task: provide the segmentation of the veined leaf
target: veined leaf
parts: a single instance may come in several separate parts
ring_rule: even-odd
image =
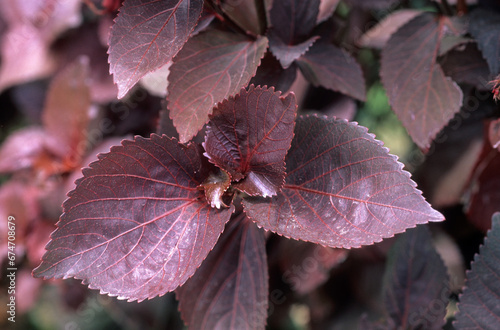
[[[309,116],[297,119],[294,139],[286,158],[287,174],[285,184],[278,195],[270,199],[255,197],[243,198],[243,204],[249,217],[261,227],[287,237],[309,241],[332,247],[350,248],[374,243],[422,223],[444,220],[442,215],[436,211],[426,202],[410,177],[409,173],[402,170],[402,165],[363,127],[342,120],[330,119]]]
[[[34,272],[35,276],[46,278],[80,278],[90,287],[123,299],[142,301],[172,291],[187,280],[200,265],[216,242],[232,212],[233,208],[218,210],[210,207],[198,187],[206,177],[209,170],[202,157],[200,148],[195,145],[184,146],[167,137],[152,134],[150,139],[136,137],[134,141],[123,141],[121,146],[113,147],[110,153],[100,155],[99,160],[83,171],[84,177],[76,181],[76,189],[69,193],[69,199],[63,204],[64,212],[52,236],[41,264]]]

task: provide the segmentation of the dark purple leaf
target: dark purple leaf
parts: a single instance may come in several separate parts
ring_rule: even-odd
[[[266,37],[258,37],[255,41],[239,34],[212,29],[203,32],[190,39],[176,57],[170,69],[168,92],[168,107],[170,111],[170,115],[179,133],[180,141],[184,143],[190,140],[203,126],[208,120],[208,116],[211,112],[215,104],[237,93],[241,88],[246,86],[256,71],[261,59],[264,55],[268,43]]]
[[[499,325],[500,319],[500,278],[500,213],[495,213],[492,218],[492,228],[488,233],[484,241],[484,245],[480,247],[479,254],[476,254],[470,270],[466,275],[466,284],[462,294],[460,294],[458,308],[459,310],[455,316],[456,321],[453,324],[456,329],[493,329],[495,324]]]
[[[393,34],[402,26],[421,13],[423,13],[419,10],[409,9],[403,9],[392,12],[376,25],[365,33],[358,42],[360,46],[378,49],[382,49]]]
[[[283,92],[287,92],[290,88],[295,80],[297,71],[297,67],[294,63],[288,69],[283,69],[283,68],[277,59],[273,56],[271,52],[267,52],[263,58],[260,65],[257,70],[256,74],[252,79],[249,84],[252,84],[256,86],[261,85],[266,85],[275,87],[275,89]]]
[[[491,223],[489,220],[495,212],[499,211],[500,199],[500,174],[498,170],[500,167],[500,153],[498,149],[493,149],[489,142],[485,141],[482,152],[477,162],[474,167],[469,184],[466,203],[467,214],[471,222],[478,228],[485,232],[490,229]]]
[[[66,158],[74,166],[79,166],[81,159],[85,156],[86,148],[81,149],[81,145],[86,145],[88,126],[91,117],[89,113],[91,104],[91,98],[89,82],[89,59],[86,57],[80,57],[54,78],[48,91],[42,118],[45,131],[57,141],[57,145],[52,148],[54,152],[62,158]]]
[[[470,14],[470,20],[469,31],[478,43],[478,47],[481,51],[489,66],[492,75],[498,75],[500,72],[500,14],[490,10],[477,9]]]
[[[311,292],[329,279],[331,269],[340,264],[346,259],[349,250],[341,249],[335,249],[307,242],[286,239],[280,241],[278,253],[283,257],[280,264],[283,275],[282,277],[283,281],[290,285],[291,289],[301,294],[306,294]]]
[[[287,172],[286,181],[281,193],[271,199],[253,197],[243,199],[245,210],[252,220],[265,229],[287,237],[309,241],[327,246],[350,248],[374,243],[421,223],[444,220],[442,215],[433,209],[424,199],[407,172],[402,170],[402,165],[365,128],[343,120],[331,119],[310,116],[297,119],[294,139],[286,158]]]
[[[459,87],[450,79],[446,77],[437,62],[437,56],[440,43],[447,25],[451,22],[445,17],[439,17],[430,13],[425,13],[418,16],[399,29],[390,39],[382,51],[381,68],[381,78],[388,95],[390,104],[416,144],[424,150],[429,148],[430,144],[437,134],[460,109],[462,102],[462,93]]]
[[[125,0],[117,18],[110,32],[109,46],[109,55],[110,71],[119,90],[118,98],[123,97],[144,75],[161,67],[171,60],[184,45],[197,23],[202,11],[203,5],[203,0]]]
[[[204,147],[211,162],[228,172],[235,181],[234,187],[251,195],[269,196],[276,195],[283,185],[285,174],[285,167],[284,160],[291,143],[293,136],[294,121],[297,107],[294,94],[290,93],[287,97],[282,97],[280,92],[275,92],[274,88],[256,87],[252,85],[248,90],[242,89],[239,94],[221,103],[215,108],[210,120],[205,139]]]
[[[209,170],[202,157],[200,148],[195,145],[184,146],[166,137],[152,134],[150,139],[136,137],[134,141],[123,141],[121,146],[113,147],[110,153],[100,155],[99,160],[83,171],[84,177],[76,181],[77,188],[68,194],[69,198],[64,204],[64,212],[58,224],[58,228],[52,235],[41,264],[34,272],[36,277],[51,278],[73,278],[80,279],[91,288],[124,299],[141,301],[173,290],[186,281],[196,270],[216,243],[233,209],[216,210],[210,207],[198,187],[206,178]]]
[[[488,130],[488,137],[492,147],[500,151],[500,119],[497,119],[490,122]]]
[[[307,80],[315,86],[319,86],[346,94],[360,100],[364,100],[366,91],[365,88],[365,83],[360,65],[356,62],[354,58],[344,50],[332,45],[323,43],[316,43],[306,54],[297,60],[298,65]]]
[[[328,19],[334,12],[340,0],[320,0],[319,11],[317,19],[317,24],[318,24]]]
[[[265,17],[259,17],[264,13],[264,9],[259,7],[264,5],[259,1],[226,0],[221,0],[220,5],[222,12],[228,16],[231,20],[237,24],[248,33],[255,35],[260,35],[264,34],[265,26]]]
[[[313,44],[319,37],[315,36],[310,38],[303,42],[294,45],[290,45],[283,42],[272,30],[268,35],[270,43],[270,51],[278,58],[281,65],[284,69],[289,68],[292,63],[300,57],[306,53]]]
[[[476,44],[472,43],[468,43],[459,49],[454,49],[446,53],[440,61],[444,73],[458,83],[464,83],[469,84],[480,90],[489,90],[491,86],[487,85],[490,79],[490,75],[488,65],[482,57],[481,53],[477,48]]]
[[[188,326],[193,329],[264,329],[267,316],[268,294],[268,270],[266,257],[264,233],[253,223],[243,215],[231,220],[227,225],[222,235],[214,249],[193,276],[176,291],[179,302],[179,307],[183,319]]]
[[[401,0],[372,0],[368,1],[364,0],[347,0],[348,4],[366,9],[384,9],[393,6]]]
[[[310,33],[316,25],[316,21],[319,13],[320,0],[303,1],[299,0],[281,0],[281,1],[272,1],[272,7],[270,11],[270,20],[271,30],[274,35],[281,40],[281,42],[287,45],[294,45],[303,42],[310,37]]]
[[[408,230],[394,244],[389,253],[383,284],[383,295],[387,313],[395,329],[442,329],[450,292],[449,280],[446,267],[433,246],[432,238],[427,228],[423,226],[417,226],[417,228]]]

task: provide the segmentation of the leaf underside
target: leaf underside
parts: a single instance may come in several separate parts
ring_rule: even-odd
[[[450,292],[448,275],[446,267],[433,246],[432,238],[427,228],[423,226],[418,226],[401,235],[390,250],[383,282],[383,295],[387,313],[391,319],[390,324],[399,329],[442,329]]]
[[[41,264],[34,272],[35,277],[52,278],[74,278],[83,280],[89,287],[119,298],[138,301],[164,294],[175,289],[193,274],[215,244],[231,214],[233,209],[216,210],[210,207],[197,187],[207,176],[208,167],[201,154],[201,149],[194,145],[184,146],[169,138],[152,134],[150,139],[136,137],[134,141],[123,141],[121,146],[113,147],[110,153],[100,155],[99,160],[83,171],[84,177],[76,181],[76,189],[70,192],[63,206],[64,210],[56,230],[52,235]]]
[[[267,48],[268,42],[266,37],[258,37],[255,41],[239,34],[216,30],[207,30],[190,39],[176,57],[170,69],[168,92],[168,107],[171,117],[178,132],[182,143],[189,141],[206,123],[214,105],[235,94],[243,87],[245,87],[254,75]]]
[[[109,47],[109,55],[110,71],[119,90],[118,98],[123,97],[144,75],[157,69],[169,62],[184,45],[197,23],[203,9],[203,0],[165,0],[161,1],[139,0],[125,0],[117,18],[110,32]]]
[[[492,228],[488,233],[483,246],[480,247],[479,254],[475,255],[470,271],[467,272],[465,288],[459,298],[458,311],[453,324],[456,329],[491,329],[494,324],[498,324],[500,319],[500,304],[498,303],[500,298],[500,261],[500,213],[495,213],[492,218]]]
[[[215,108],[211,116],[205,139],[204,147],[211,162],[228,172],[237,183],[233,184],[234,187],[251,195],[270,196],[277,194],[284,182],[285,170],[284,159],[289,148],[293,137],[294,122],[297,108],[294,94],[290,93],[287,97],[281,97],[281,92],[275,92],[274,88],[256,87],[252,85],[248,90],[242,89],[240,93],[234,97],[221,103]]]
[[[446,77],[437,62],[437,56],[445,28],[445,18],[438,17],[430,13],[425,13],[418,16],[399,29],[389,40],[382,52],[381,67],[381,76],[383,84],[387,91],[389,101],[394,111],[405,127],[415,143],[422,149],[427,150],[436,135],[460,109],[462,102],[462,92],[456,83]]]
[[[321,244],[325,246],[351,248],[374,243],[422,223],[444,220],[442,215],[431,208],[416,188],[408,173],[402,170],[402,165],[363,127],[341,120],[322,118],[310,116],[297,119],[294,139],[286,158],[287,174],[285,184],[281,192],[271,199],[252,197],[243,199],[243,204],[249,217],[260,226],[284,236]]]
[[[268,275],[264,233],[252,222],[242,215],[228,222],[225,230],[214,249],[194,275],[176,291],[182,318],[191,329],[264,329],[267,316],[268,294]]]

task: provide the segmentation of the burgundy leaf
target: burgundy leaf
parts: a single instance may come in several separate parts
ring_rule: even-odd
[[[264,329],[267,316],[268,294],[268,272],[265,247],[264,233],[243,215],[231,220],[227,225],[222,235],[214,249],[194,275],[176,291],[179,302],[179,307],[183,319],[188,326],[193,329]]]
[[[286,181],[281,193],[271,199],[253,197],[244,199],[243,204],[247,213],[258,225],[283,236],[309,241],[327,246],[351,248],[374,243],[421,223],[444,220],[442,215],[433,209],[424,199],[407,172],[402,170],[402,165],[363,127],[341,120],[309,116],[297,119],[294,139],[286,158],[287,172]]]
[[[266,37],[258,37],[255,41],[239,34],[212,29],[201,33],[190,39],[176,57],[170,69],[168,92],[168,96],[170,115],[179,133],[180,141],[184,143],[190,140],[203,126],[208,120],[208,116],[211,112],[215,104],[237,93],[241,88],[246,86],[256,71],[261,59],[264,55],[268,43]]]
[[[490,122],[488,132],[488,137],[492,147],[500,151],[500,119],[497,119]]]
[[[355,60],[352,56],[345,51],[332,45],[323,43],[316,43],[306,54],[297,60],[299,67],[307,80],[315,86],[319,86],[346,94],[360,100],[364,100],[366,91],[365,88],[365,83],[360,65]]]
[[[491,329],[495,327],[494,324],[499,324],[500,316],[500,304],[498,303],[500,299],[500,264],[499,260],[500,256],[500,213],[495,213],[492,218],[492,228],[488,233],[484,241],[484,245],[480,247],[479,254],[476,254],[470,270],[466,275],[466,285],[462,293],[459,298],[458,311],[453,324],[456,329]]]
[[[203,0],[125,0],[118,16],[110,32],[109,47],[109,55],[110,71],[119,90],[118,98],[123,97],[144,75],[161,67],[170,61],[184,45],[197,23],[202,11],[203,5]]]
[[[303,1],[299,0],[281,0],[281,1],[272,1],[272,7],[269,14],[270,18],[271,32],[285,44],[288,45],[295,45],[303,42],[310,37],[310,33],[316,25],[316,21],[319,13],[320,0]]]
[[[317,24],[322,22],[328,19],[334,12],[340,0],[320,0],[319,11],[317,19]]]
[[[403,9],[392,12],[388,15],[381,21],[376,25],[365,33],[358,42],[360,46],[364,47],[368,47],[378,49],[382,49],[393,34],[402,26],[421,13],[423,13],[419,10],[409,9]]]
[[[22,170],[32,168],[40,157],[45,151],[45,144],[46,134],[43,129],[33,127],[24,129],[11,133],[2,144],[0,150],[0,173],[11,173]]]
[[[479,49],[480,49],[490,68],[491,74],[496,75],[500,74],[500,14],[490,10],[477,9],[470,14],[470,21],[469,30],[472,35],[477,40]]]
[[[289,68],[291,64],[301,56],[305,54],[313,44],[319,37],[315,36],[310,38],[303,42],[294,45],[290,45],[283,42],[272,30],[268,35],[270,44],[270,51],[278,58],[281,65],[284,69]]]
[[[277,194],[284,182],[285,170],[284,159],[292,141],[295,115],[297,107],[294,94],[290,93],[287,97],[282,97],[280,92],[275,92],[274,88],[256,87],[252,85],[248,90],[242,89],[240,93],[234,97],[221,103],[215,108],[207,130],[204,146],[210,161],[230,174],[233,180],[239,181],[233,186],[251,195],[270,196]]]
[[[499,211],[500,199],[500,174],[498,170],[500,167],[500,153],[498,149],[493,149],[489,142],[485,141],[482,152],[477,162],[474,167],[466,196],[466,206],[467,214],[471,222],[478,228],[485,232],[490,229],[491,223],[489,220],[495,212]]]
[[[388,95],[390,104],[416,144],[424,150],[429,148],[432,141],[437,134],[460,109],[462,102],[462,93],[459,87],[450,79],[446,77],[437,62],[437,57],[440,43],[449,20],[445,17],[439,17],[430,13],[425,13],[418,16],[399,29],[389,40],[382,52],[381,67],[381,78]]]
[[[90,119],[89,113],[91,104],[91,99],[89,83],[89,62],[87,57],[80,57],[56,76],[52,82],[48,91],[42,118],[45,131],[50,135],[58,142],[56,147],[52,148],[54,153],[56,153],[62,158],[66,158],[73,166],[79,166],[81,159],[85,156],[86,148],[81,149],[81,144],[86,145],[87,135],[87,130]]]
[[[264,5],[259,1],[223,0],[220,3],[221,11],[225,14],[234,22],[240,26],[245,31],[254,35],[260,35],[264,34],[265,26],[265,17],[259,17],[264,13],[264,9],[259,7]]]
[[[256,86],[261,85],[266,85],[275,87],[275,89],[283,92],[287,92],[289,90],[296,78],[297,71],[297,67],[294,63],[288,69],[283,69],[283,68],[277,59],[273,56],[271,52],[267,52],[263,58],[260,65],[257,70],[256,74],[251,80],[249,84],[252,84]]]
[[[411,229],[402,235],[394,244],[389,253],[383,284],[383,295],[388,316],[392,319],[390,323],[394,325],[393,329],[442,329],[450,292],[449,280],[446,267],[433,246],[432,238],[427,228],[423,226],[417,226],[417,228]]]
[[[83,177],[76,182],[77,188],[68,194],[69,198],[64,204],[64,212],[58,224],[58,228],[52,235],[41,264],[34,272],[36,277],[51,278],[73,278],[80,279],[91,288],[131,301],[151,298],[173,290],[187,280],[200,265],[216,242],[230,216],[232,209],[217,210],[210,207],[197,187],[206,179],[208,168],[203,161],[200,148],[195,145],[184,146],[169,138],[152,134],[150,139],[136,137],[134,141],[123,141],[121,146],[113,147],[110,153],[100,155],[99,160],[83,171]]]
[[[347,3],[352,5],[366,9],[383,9],[388,8],[399,2],[399,0],[372,0],[368,1],[364,0],[347,0]]]
[[[280,255],[285,257],[281,259],[281,269],[283,273],[282,279],[291,286],[291,289],[301,294],[306,294],[311,292],[329,279],[331,269],[340,264],[346,259],[349,250],[341,249],[334,249],[316,244],[306,242],[287,239],[280,240],[279,251]]]
[[[488,65],[482,57],[481,53],[477,48],[476,44],[472,43],[468,43],[459,49],[454,49],[445,54],[440,61],[444,73],[458,83],[465,83],[473,86],[480,90],[489,90],[491,86],[487,85],[490,77]]]

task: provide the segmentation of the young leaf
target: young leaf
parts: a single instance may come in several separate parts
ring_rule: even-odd
[[[287,172],[286,180],[281,193],[271,199],[253,197],[244,199],[243,204],[249,217],[260,226],[284,236],[313,242],[332,247],[352,248],[374,243],[421,223],[444,220],[442,215],[431,208],[416,188],[408,173],[402,170],[402,165],[363,127],[341,120],[309,116],[297,119],[294,139],[286,158]]]
[[[150,139],[136,137],[134,141],[123,141],[121,146],[113,147],[110,153],[100,155],[99,160],[83,171],[84,177],[76,181],[77,188],[68,194],[69,198],[64,204],[64,212],[58,224],[58,228],[52,235],[41,264],[34,272],[35,277],[52,278],[74,278],[83,280],[90,287],[123,299],[141,301],[173,290],[187,280],[200,265],[216,242],[232,212],[232,208],[218,210],[210,207],[197,187],[205,180],[208,170],[207,164],[203,162],[200,148],[194,145],[184,146],[169,138],[152,134]]]
[[[488,233],[483,246],[481,246],[479,254],[475,255],[474,260],[471,266],[471,270],[467,272],[466,284],[465,288],[459,298],[458,311],[455,317],[456,319],[453,324],[456,329],[492,329],[493,324],[498,324],[500,319],[500,304],[498,304],[500,293],[500,264],[499,260],[500,256],[500,213],[495,213],[492,218],[492,228]]]
[[[437,62],[437,55],[448,19],[444,17],[438,17],[430,13],[425,13],[418,16],[399,29],[390,39],[382,51],[381,68],[381,78],[388,95],[390,104],[416,144],[423,149],[428,149],[432,141],[437,134],[460,109],[462,102],[462,93],[459,87],[450,79],[446,77]]]
[[[383,285],[383,295],[387,312],[395,329],[442,329],[450,292],[449,281],[446,267],[433,246],[432,238],[427,228],[423,226],[417,226],[417,228],[411,229],[402,235],[394,244],[390,251],[384,276]]]
[[[470,14],[470,19],[469,30],[472,35],[477,40],[479,49],[480,49],[489,66],[492,75],[496,75],[500,73],[500,63],[499,59],[500,47],[500,14],[490,10],[477,9]]]
[[[319,13],[319,0],[306,1],[294,0],[284,0],[280,1],[274,1],[270,13],[270,21],[271,27],[268,33],[270,45],[270,49],[286,70],[297,58],[304,54],[317,38],[309,35],[316,25],[316,21]]]
[[[201,33],[190,39],[176,57],[170,69],[168,92],[168,107],[170,111],[170,115],[179,133],[180,141],[184,143],[190,140],[203,126],[208,120],[208,116],[215,104],[237,93],[241,88],[246,86],[256,71],[261,59],[264,55],[268,43],[266,37],[258,37],[256,41],[249,39],[245,36],[239,34],[212,29]]]
[[[114,80],[119,90],[118,98],[123,97],[144,75],[157,69],[169,62],[184,45],[197,23],[203,9],[203,0],[168,0],[160,1],[138,0],[125,0],[118,16],[110,32],[109,47],[109,53],[110,73],[114,75]]]
[[[264,329],[267,317],[268,291],[268,270],[266,257],[264,233],[242,214],[229,222],[217,244],[197,271],[194,276],[190,279],[176,291],[182,318],[191,329]]]
[[[277,194],[284,182],[285,170],[284,159],[292,141],[296,108],[295,96],[292,92],[286,97],[282,97],[280,92],[275,92],[274,88],[256,87],[252,85],[248,90],[242,89],[240,93],[234,97],[221,103],[214,109],[206,134],[204,146],[210,161],[230,174],[233,180],[238,181],[234,187],[251,195],[270,196]]]
[[[360,100],[364,100],[366,91],[365,88],[365,83],[360,65],[355,60],[352,56],[345,51],[333,45],[322,43],[315,43],[308,52],[297,60],[297,64],[307,80],[315,86],[319,86],[346,94]]]

